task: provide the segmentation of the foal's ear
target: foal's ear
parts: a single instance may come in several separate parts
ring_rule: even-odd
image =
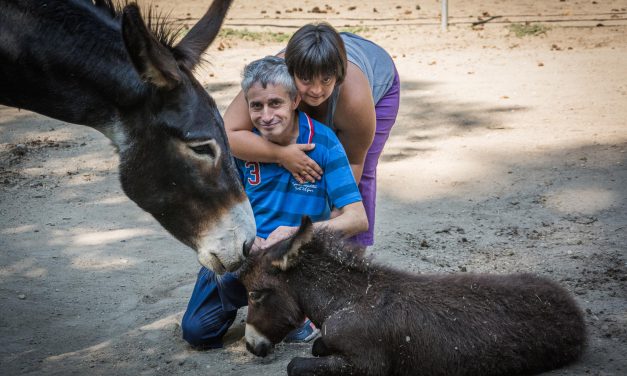
[[[171,89],[181,82],[181,76],[176,61],[169,50],[161,44],[147,28],[142,18],[138,7],[134,2],[124,7],[122,22],[122,32],[125,45],[134,66],[144,81],[148,82],[160,88]]]
[[[305,244],[311,241],[313,236],[313,224],[311,220],[308,216],[304,216],[301,221],[301,224],[296,234],[292,237],[287,239],[285,248],[281,249],[280,254],[272,255],[276,257],[271,262],[272,265],[284,271],[285,271],[295,265],[300,253],[300,248]]]

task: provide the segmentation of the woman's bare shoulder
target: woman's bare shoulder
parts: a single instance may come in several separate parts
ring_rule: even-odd
[[[351,63],[349,63],[346,77],[342,85],[336,108],[334,119],[341,128],[341,124],[346,120],[350,120],[356,114],[368,109],[374,110],[374,103],[370,86],[366,77],[358,67]]]

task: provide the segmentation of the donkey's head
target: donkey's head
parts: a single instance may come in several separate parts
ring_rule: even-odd
[[[252,254],[247,260],[242,269],[240,277],[248,293],[248,311],[246,329],[246,345],[249,351],[259,356],[266,356],[274,344],[278,343],[292,330],[302,325],[305,316],[298,302],[297,295],[291,287],[285,273],[297,265],[302,246],[311,241],[313,234],[313,226],[309,218],[305,216],[298,231],[295,235],[268,248]]]
[[[126,5],[122,15],[122,34],[129,57],[143,82],[139,98],[120,110],[121,128],[118,145],[120,150],[120,179],[125,193],[142,208],[154,216],[165,229],[185,244],[196,250],[201,264],[219,273],[234,269],[243,259],[254,239],[256,230],[252,211],[241,184],[229,150],[222,119],[215,103],[192,74],[192,70],[200,60],[201,55],[216,36],[231,1],[215,0],[208,11],[176,46],[170,46],[159,41],[147,28],[135,4]]]

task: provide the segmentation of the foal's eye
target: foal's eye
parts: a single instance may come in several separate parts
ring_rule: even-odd
[[[261,301],[264,295],[263,292],[259,291],[250,291],[248,294],[250,300],[255,303]]]

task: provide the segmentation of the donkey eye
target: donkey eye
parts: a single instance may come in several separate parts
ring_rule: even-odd
[[[200,156],[207,157],[212,158],[210,159],[215,159],[218,153],[218,146],[215,140],[207,140],[209,141],[194,142],[190,142],[186,145],[196,154]]]
[[[249,297],[249,299],[253,302],[260,302],[264,295],[264,293],[260,291],[252,291],[248,293]]]

